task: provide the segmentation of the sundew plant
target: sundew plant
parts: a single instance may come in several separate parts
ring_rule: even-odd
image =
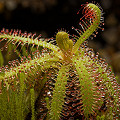
[[[45,39],[40,36],[36,37],[35,38],[35,34],[27,33],[23,33],[19,30],[10,30],[5,29],[1,30],[0,35],[0,40],[2,47],[0,53],[0,116],[0,120],[66,120],[116,120],[120,119],[120,85],[118,84],[115,76],[111,69],[105,61],[104,59],[98,57],[98,54],[95,55],[93,49],[89,48],[86,41],[91,35],[95,37],[99,28],[103,30],[102,26],[104,23],[102,8],[97,4],[89,3],[81,5],[82,10],[77,13],[82,12],[83,16],[80,20],[79,25],[79,29],[72,27],[73,30],[76,31],[76,35],[70,35],[68,32],[61,30],[56,34],[56,38]],[[8,53],[11,54],[14,52],[14,56],[18,56],[18,59],[9,61],[7,65],[3,66],[5,55],[3,55],[4,49],[7,49]]]

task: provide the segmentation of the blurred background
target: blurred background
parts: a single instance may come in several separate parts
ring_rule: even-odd
[[[35,32],[39,34],[43,34],[41,35],[46,38],[49,37],[55,37],[56,32],[61,28],[67,30],[71,34],[73,30],[72,31],[71,26],[78,27],[79,19],[82,15],[76,13],[80,10],[81,4],[85,4],[87,2],[92,2],[92,0],[63,0],[65,1],[59,0],[0,0],[0,31],[4,26],[4,28],[9,29],[18,29],[23,31],[21,32],[25,32],[25,31],[34,33]],[[101,27],[103,28],[104,26],[104,33],[102,30],[98,30],[99,34],[98,33],[97,37],[92,40],[89,40],[89,46],[94,49],[94,50],[99,52],[100,57],[105,58],[108,63],[112,66],[113,70],[116,74],[116,75],[120,76],[120,0],[94,0],[95,3],[99,3],[103,10],[105,22],[104,21],[105,25]]]

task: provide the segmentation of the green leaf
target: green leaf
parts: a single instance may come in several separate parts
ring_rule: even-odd
[[[86,27],[88,28],[84,31],[83,32],[81,36],[80,34],[80,36],[77,40],[77,41],[73,47],[73,53],[76,53],[81,44],[95,31],[98,27],[100,23],[101,13],[101,11],[98,6],[94,5],[96,4],[89,3],[89,5],[88,3],[84,9],[89,9],[89,12],[87,13],[85,13],[84,17],[86,14],[86,18],[87,20],[87,15],[89,19],[90,16],[93,21],[91,24],[91,22],[86,24],[88,24],[87,27],[85,23],[85,27]],[[91,13],[91,16],[88,15],[90,15]]]
[[[35,95],[34,91],[35,93],[34,88],[32,88],[30,89],[31,99],[31,104],[32,116],[31,120],[35,120],[35,107],[34,109],[35,103]]]
[[[53,92],[53,96],[51,102],[50,115],[50,119],[53,120],[59,120],[61,111],[62,111],[62,106],[64,103],[65,93],[66,89],[67,79],[66,72],[68,71],[68,67],[67,69],[68,65],[67,67],[63,65],[58,73],[57,80],[55,84],[55,87]]]

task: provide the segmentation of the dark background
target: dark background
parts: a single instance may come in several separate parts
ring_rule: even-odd
[[[77,13],[81,6],[81,4],[85,4],[87,2],[92,2],[92,0],[0,0],[0,31],[4,26],[4,28],[9,29],[18,29],[23,31],[21,32],[25,32],[25,31],[34,33],[35,32],[38,34],[42,34],[43,37],[54,37],[56,33],[59,29],[63,28],[68,31],[71,35],[73,31],[71,28],[72,26],[77,27],[78,27],[79,20],[82,16],[81,14],[77,15]],[[104,21],[105,25],[101,27],[105,28],[104,32],[100,30],[98,30],[99,34],[98,33],[97,37],[92,40],[89,40],[89,46],[100,53],[100,57],[105,58],[108,63],[110,64],[117,75],[120,75],[120,0],[98,0],[93,2],[98,3],[99,3],[103,10],[105,22]]]

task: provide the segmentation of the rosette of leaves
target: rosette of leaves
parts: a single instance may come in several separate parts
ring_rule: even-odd
[[[72,38],[66,31],[59,31],[56,35],[56,44],[51,42],[55,40],[48,39],[44,39],[39,36],[35,38],[34,35],[25,33],[23,34],[19,31],[10,31],[3,29],[0,34],[0,42],[7,41],[4,47],[7,48],[11,44],[16,47],[15,50],[21,58],[21,60],[14,60],[9,62],[10,66],[8,65],[0,68],[0,112],[0,116],[1,120],[11,119],[22,120],[28,117],[27,115],[30,115],[32,120],[36,119],[57,120],[63,119],[70,120],[92,119],[103,120],[108,120],[119,119],[120,105],[120,87],[118,83],[114,74],[102,58],[98,59],[98,53],[96,56],[92,49],[88,48],[85,40],[91,35],[96,36],[97,32],[96,29],[101,28],[101,24],[103,23],[102,10],[97,5],[90,3],[88,4],[82,5],[83,9],[82,13],[84,14],[79,24],[81,26],[81,30],[73,28],[80,35],[78,36],[72,35]],[[21,56],[18,51],[18,48],[24,52],[34,48],[36,46],[36,52],[28,53],[22,57]],[[26,46],[32,46],[29,48]]]

